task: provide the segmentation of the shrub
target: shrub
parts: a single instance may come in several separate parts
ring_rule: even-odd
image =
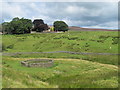
[[[7,46],[8,49],[12,49],[14,47],[13,43],[12,45]]]
[[[2,43],[2,51],[5,51],[6,49],[6,47],[4,43]]]
[[[113,37],[112,42],[113,40],[112,44],[119,44],[120,40],[120,38],[118,37]]]

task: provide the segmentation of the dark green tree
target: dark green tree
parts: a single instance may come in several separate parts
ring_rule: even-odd
[[[63,21],[55,21],[53,27],[54,25],[54,30],[57,31],[63,31],[64,32],[69,30],[68,25]]]
[[[44,23],[45,22],[41,19],[36,19],[33,21],[34,27],[32,30],[32,31],[41,32],[42,32],[49,29],[48,25]]]
[[[12,21],[8,23],[9,22],[5,23],[2,24],[3,28],[3,32],[7,33],[8,34],[21,34],[30,33],[32,26],[32,21],[30,19],[26,19],[22,18],[20,20],[17,16],[17,18],[13,18],[13,20]]]
[[[10,33],[11,32],[10,29],[11,31],[10,27],[11,29],[10,24],[11,23],[5,22],[3,23],[2,24],[2,32],[5,33]]]

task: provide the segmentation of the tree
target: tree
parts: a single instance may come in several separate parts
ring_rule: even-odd
[[[12,22],[13,21],[19,21],[19,19],[20,18],[17,17],[13,18]]]
[[[32,21],[30,19],[26,19],[22,18],[20,20],[17,16],[16,18],[12,18],[14,19],[10,22],[6,22],[2,24],[3,28],[3,31],[7,33],[8,34],[21,34],[30,33],[32,26]]]
[[[48,24],[42,24],[38,25],[38,26],[36,30],[36,32],[43,32],[44,30],[48,30],[50,28],[46,25]]]
[[[54,30],[57,31],[65,31],[63,32],[68,31],[68,25],[63,21],[55,21],[53,27],[54,25]]]
[[[10,29],[11,31],[10,27],[11,29],[10,24],[11,23],[5,22],[3,23],[2,24],[2,33],[10,33],[11,32]]]
[[[33,31],[39,32],[43,32],[44,30],[48,30],[49,28],[47,24],[46,25],[42,19],[36,19],[33,21],[34,27],[32,30]]]

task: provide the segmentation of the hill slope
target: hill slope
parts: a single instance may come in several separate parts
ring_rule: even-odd
[[[85,32],[80,31],[78,32],[68,31],[70,32],[60,33],[43,33],[33,34],[15,35],[4,35],[2,36],[3,40],[3,48],[4,52],[43,52],[60,51],[69,51],[78,52],[95,53],[118,53],[118,45],[119,41],[118,32],[106,32],[108,31],[100,32],[91,32],[83,31]],[[34,56],[38,57],[61,58],[78,58],[86,60],[95,61],[103,63],[111,64],[115,64],[117,65],[118,56],[114,55],[109,55],[105,56],[101,55],[77,55],[61,53],[50,53],[48,54],[38,54],[22,55],[20,56],[27,57],[34,57]]]
[[[20,61],[31,59],[32,58],[16,58],[4,57],[3,60],[4,65],[3,72],[3,89],[4,87],[7,88],[43,88],[79,88],[114,88],[118,87],[118,79],[117,74],[118,70],[117,66],[105,64],[101,64],[99,63],[93,62],[77,59],[53,59],[54,61],[54,66],[50,68],[32,68],[24,67],[20,65]]]
[[[34,53],[30,54],[20,54],[9,56],[4,56],[2,57],[3,61],[3,84],[2,84],[4,88],[117,88],[118,86],[118,56],[116,55],[81,55],[77,54],[61,53]],[[14,35],[3,35],[3,51],[7,53],[24,52],[39,52],[60,51],[68,51],[79,52],[83,52],[90,53],[88,52],[97,53],[118,53],[118,45],[120,42],[118,35],[118,32],[110,32],[106,31],[102,32],[100,31],[96,32],[92,31],[93,32],[83,31],[85,32],[79,31],[67,31],[69,32],[61,33],[38,33],[34,34]],[[21,66],[20,62],[24,60],[34,59],[32,58],[48,58],[54,60],[54,66],[49,68],[30,68]]]

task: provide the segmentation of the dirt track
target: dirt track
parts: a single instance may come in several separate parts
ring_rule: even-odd
[[[3,56],[10,56],[22,54],[31,54],[44,53],[64,53],[75,54],[88,55],[120,55],[120,54],[114,53],[90,53],[78,52],[64,51],[55,51],[51,52],[22,52],[8,53],[2,53]]]

